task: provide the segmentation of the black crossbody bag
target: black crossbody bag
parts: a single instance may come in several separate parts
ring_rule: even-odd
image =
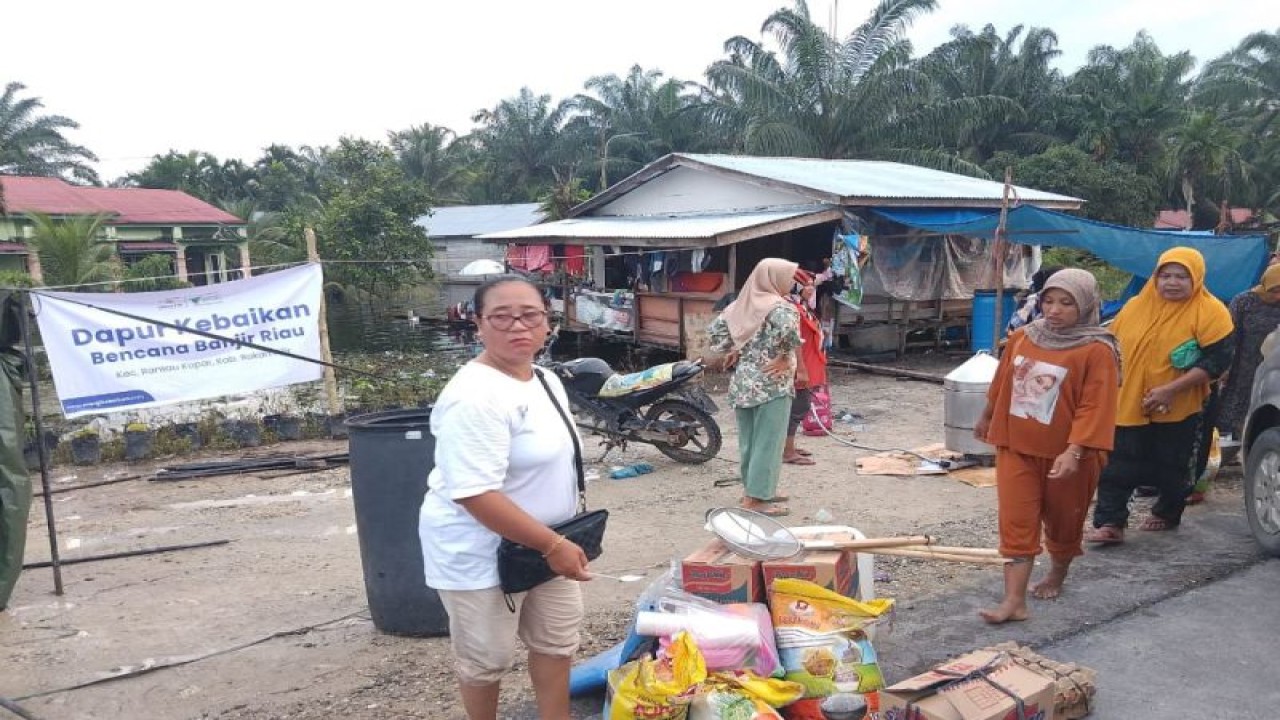
[[[589,560],[595,560],[601,554],[608,510],[586,511],[586,487],[580,443],[572,422],[554,394],[539,368],[535,368],[535,374],[560,415],[573,441],[578,490],[578,514],[566,521],[551,526],[552,530],[581,547]],[[498,548],[497,562],[501,588],[508,595],[527,591],[557,576],[540,551],[503,538]]]

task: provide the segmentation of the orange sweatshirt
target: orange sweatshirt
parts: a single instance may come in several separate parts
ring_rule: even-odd
[[[1105,451],[1113,449],[1119,375],[1113,353],[1105,344],[1094,342],[1067,350],[1048,350],[1035,345],[1021,330],[1011,336],[988,392],[988,402],[993,411],[988,437],[990,444],[1034,457],[1053,458],[1064,452],[1069,444]]]

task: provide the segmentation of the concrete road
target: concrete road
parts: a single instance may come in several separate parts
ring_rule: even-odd
[[[1232,718],[1236,720],[1274,720],[1280,713],[1280,559],[1270,559],[1216,582],[1136,610],[1097,628],[1038,649],[1044,655],[1062,662],[1076,662],[1097,670],[1099,689],[1092,718]]]

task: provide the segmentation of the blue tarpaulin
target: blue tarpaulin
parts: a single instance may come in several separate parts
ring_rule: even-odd
[[[1206,261],[1208,290],[1225,302],[1255,284],[1266,264],[1268,255],[1266,235],[1207,235],[1202,233],[1147,230],[1113,225],[1027,205],[1009,209],[1006,226],[1006,237],[1012,243],[1080,248],[1086,250],[1115,267],[1141,277],[1149,277],[1160,254],[1173,247],[1186,246],[1200,250]],[[993,239],[999,221],[999,210],[986,209],[927,208],[875,208],[877,214],[893,222],[930,232]]]

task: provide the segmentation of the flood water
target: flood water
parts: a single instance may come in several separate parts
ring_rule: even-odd
[[[390,352],[421,353],[465,360],[480,351],[473,329],[425,318],[429,315],[439,318],[438,301],[431,295],[419,295],[412,298],[395,302],[372,304],[352,301],[328,303],[327,316],[331,348],[335,356]],[[628,372],[644,369],[652,365],[679,359],[676,353],[630,346],[622,342],[605,340],[575,333],[563,333],[553,350],[554,359],[562,360],[585,356],[600,357],[610,363],[616,370]],[[408,319],[410,313],[422,317],[416,323]]]

